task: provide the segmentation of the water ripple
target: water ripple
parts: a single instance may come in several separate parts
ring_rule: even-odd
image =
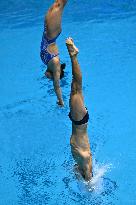
[[[21,161],[17,161],[16,165],[16,169],[14,172],[14,177],[17,177],[19,182],[19,185],[18,190],[20,190],[19,199],[19,204],[27,204],[48,204],[48,202],[50,198],[49,194],[47,191],[47,189],[51,186],[53,186],[55,182],[51,181],[49,177],[49,170],[52,168],[54,168],[54,165],[45,161],[40,160],[40,164],[39,162],[38,164],[33,161],[29,159],[25,159]]]

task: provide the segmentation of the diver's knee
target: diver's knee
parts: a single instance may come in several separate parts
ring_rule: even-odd
[[[60,66],[60,62],[58,57],[55,57],[51,59],[48,64],[49,67],[55,67]]]
[[[59,58],[58,57],[54,57],[52,60],[52,63],[56,65],[60,64]]]

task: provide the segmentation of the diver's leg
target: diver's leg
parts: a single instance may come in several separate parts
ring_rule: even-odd
[[[82,74],[80,68],[80,66],[78,62],[77,55],[79,51],[78,50],[74,44],[73,40],[71,39],[73,38],[68,38],[66,41],[66,43],[68,50],[71,60],[72,66],[72,74],[73,78],[72,83],[72,87],[75,92],[81,92],[82,90]]]
[[[48,38],[52,39],[53,38],[57,36],[61,31],[61,22],[63,10],[65,5],[66,5],[67,1],[68,0],[56,0],[54,3],[49,9],[46,16],[45,17],[45,24],[47,28],[46,29],[48,30],[46,30]]]
[[[85,115],[86,114],[86,110],[84,106],[82,91],[82,75],[78,61],[77,56],[78,52],[79,52],[75,45],[74,44],[72,39],[70,38],[69,37],[66,41],[67,48],[71,59],[72,67],[72,75],[73,77],[71,85],[70,103],[70,108],[71,114],[73,118],[73,119],[78,121],[82,119]]]

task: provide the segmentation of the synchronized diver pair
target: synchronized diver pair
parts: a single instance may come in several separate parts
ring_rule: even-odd
[[[87,127],[89,118],[89,114],[86,107],[84,106],[84,102],[82,90],[82,75],[78,61],[77,56],[79,52],[77,48],[74,43],[72,38],[67,38],[66,43],[67,49],[71,60],[72,68],[72,74],[73,78],[72,78],[70,98],[69,104],[70,110],[69,117],[72,122],[72,133],[70,141],[72,155],[75,160],[77,164],[77,168],[83,178],[87,181],[92,178],[92,157],[87,131]],[[45,16],[44,25],[44,30],[42,38],[40,55],[43,62],[47,67],[45,74],[48,78],[52,79],[54,88],[57,98],[57,102],[59,106],[64,106],[64,104],[62,96],[62,92],[60,86],[60,80],[64,75],[65,63],[61,64],[59,56],[58,48],[56,44],[56,40],[61,32],[61,24],[63,11],[66,4],[68,0],[56,0],[50,8]]]

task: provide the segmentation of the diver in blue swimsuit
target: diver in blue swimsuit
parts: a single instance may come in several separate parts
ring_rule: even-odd
[[[43,34],[41,44],[41,50],[40,55],[42,60],[45,65],[48,65],[49,61],[53,59],[53,58],[58,56],[59,54],[60,53],[53,54],[55,53],[51,53],[48,51],[48,47],[50,46],[50,44],[56,43],[56,40],[60,34],[60,32],[55,38],[51,39],[48,39],[48,38],[46,34],[46,25],[45,25]]]
[[[63,76],[64,74],[65,64],[60,64],[59,54],[58,49],[56,44],[56,40],[59,35],[60,35],[61,31],[61,24],[62,14],[65,6],[67,2],[67,0],[56,0],[53,4],[49,9],[46,16],[45,15],[44,30],[41,43],[41,47],[40,56],[43,62],[47,67],[45,74],[47,77],[52,79],[53,81],[54,89],[57,96],[57,101],[58,105],[63,106],[64,104],[62,97],[62,94],[60,86],[60,80]]]
[[[71,85],[71,90],[70,99],[69,103],[70,109],[69,117],[72,122],[72,133],[70,141],[71,149],[71,150],[73,157],[77,163],[77,168],[80,173],[85,180],[87,181],[91,179],[92,177],[92,158],[89,141],[87,130],[87,127],[89,118],[89,114],[86,107],[84,106],[84,102],[82,90],[82,75],[78,61],[77,56],[78,52],[79,52],[74,43],[72,39],[73,38],[68,38],[66,41],[67,48],[69,53],[72,65],[72,75],[73,77]]]

